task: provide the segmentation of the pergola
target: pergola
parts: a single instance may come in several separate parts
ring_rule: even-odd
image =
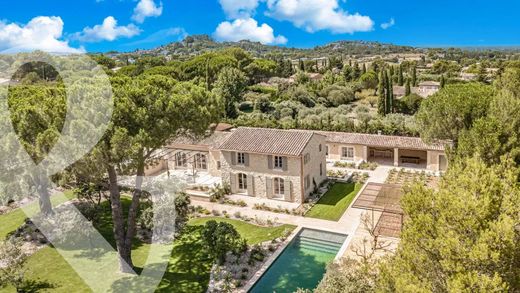
[[[402,185],[390,184],[368,183],[354,203],[353,208],[363,209],[373,211],[377,211],[382,213],[376,225],[376,229],[380,235],[398,238],[402,229],[404,213],[401,207],[400,200],[402,196]]]

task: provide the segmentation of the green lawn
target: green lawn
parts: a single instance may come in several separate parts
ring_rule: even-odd
[[[294,230],[297,226],[289,225],[283,225],[275,227],[260,227],[243,221],[239,221],[231,219],[216,217],[207,217],[203,218],[198,218],[190,220],[189,225],[204,225],[207,221],[214,220],[224,222],[232,224],[242,237],[246,239],[249,244],[256,244],[282,237],[286,231],[290,231]]]
[[[206,292],[209,279],[209,273],[212,263],[202,249],[201,235],[202,225],[211,219],[228,222],[233,225],[251,245],[283,236],[286,229],[293,230],[296,226],[286,225],[278,227],[260,227],[241,221],[223,218],[213,218],[194,219],[190,221],[186,231],[183,236],[175,240],[174,246],[168,268],[157,291],[162,292]],[[35,286],[43,292],[91,292],[78,275],[74,272],[63,258],[51,247],[45,247],[30,257],[28,261],[27,278],[35,282]],[[147,258],[150,245],[135,240],[133,252],[134,265],[140,269],[145,263]],[[110,212],[107,205],[106,212],[102,219],[98,229],[110,243],[114,242]],[[126,210],[131,200],[122,198]],[[0,292],[15,292],[10,288],[0,288]],[[0,222],[4,224],[4,218],[12,213],[0,216]],[[13,221],[12,230],[17,228],[16,221]]]
[[[339,221],[339,220],[351,203],[363,185],[352,183],[335,183],[322,197],[306,214],[305,216],[315,218],[334,221]]]
[[[27,217],[23,210],[18,208],[12,211],[2,215],[0,215],[0,239],[4,239],[9,233],[15,230],[22,225]],[[64,202],[58,197],[52,195],[51,200],[53,207]],[[38,201],[33,201],[35,202],[30,203],[28,207],[32,209],[39,209]],[[72,191],[67,191],[63,194],[69,199],[73,199],[73,195]]]

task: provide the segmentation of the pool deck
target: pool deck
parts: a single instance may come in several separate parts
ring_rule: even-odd
[[[339,221],[332,221],[306,217],[253,209],[254,202],[259,199],[245,197],[244,201],[248,203],[248,207],[241,207],[196,200],[192,200],[192,205],[199,205],[211,211],[214,210],[221,212],[226,211],[230,216],[239,211],[241,215],[254,218],[257,217],[265,220],[269,219],[278,223],[296,225],[297,227],[276,252],[272,254],[264,264],[239,292],[248,292],[283,251],[292,240],[299,234],[302,229],[307,228],[348,235],[336,256],[336,260],[347,256],[352,257],[351,251],[352,247],[364,238],[364,228],[361,222],[362,217],[367,211],[363,209],[353,208],[352,206],[364,188],[368,183],[383,183],[386,179],[390,171],[395,167],[383,166],[379,166],[376,170],[366,172],[371,175],[364,186],[352,201],[350,205],[342,216]],[[238,199],[236,196],[232,199]]]

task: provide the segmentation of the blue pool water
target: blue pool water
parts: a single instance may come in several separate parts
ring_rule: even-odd
[[[249,292],[254,293],[289,292],[295,292],[298,288],[311,289],[316,287],[323,277],[326,270],[326,266],[334,259],[346,238],[346,235],[327,232],[309,229],[302,229],[299,234],[295,237]]]

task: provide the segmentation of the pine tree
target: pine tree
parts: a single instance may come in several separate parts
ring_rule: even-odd
[[[382,116],[386,116],[386,104],[385,85],[385,75],[383,70],[381,70],[379,76],[378,92],[379,91],[378,97],[379,95],[378,104],[378,114]]]
[[[398,84],[399,86],[403,86],[404,82],[403,69],[402,64],[399,65],[398,80]]]
[[[405,96],[409,96],[411,93],[411,89],[410,80],[408,77],[406,80],[405,92]]]

